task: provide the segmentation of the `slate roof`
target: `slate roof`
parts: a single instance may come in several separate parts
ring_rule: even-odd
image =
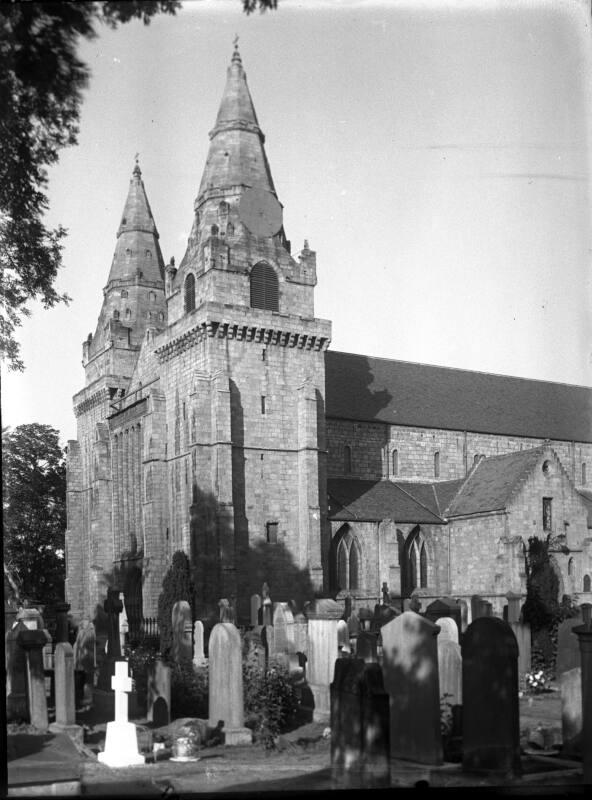
[[[440,524],[444,521],[439,514],[435,493],[430,484],[413,484],[413,494],[410,484],[398,484],[387,480],[375,481],[335,478],[328,480],[329,515],[332,520],[355,521],[380,521],[386,518],[391,518],[400,523]]]
[[[592,390],[587,387],[541,381],[371,357],[328,350],[326,354],[326,416],[361,421],[377,421],[400,425],[511,435],[565,441],[592,442]]]
[[[458,516],[504,510],[507,506],[511,493],[517,485],[536,465],[545,449],[544,446],[532,449],[481,459],[470,472],[460,490],[446,510],[446,516],[449,518]]]

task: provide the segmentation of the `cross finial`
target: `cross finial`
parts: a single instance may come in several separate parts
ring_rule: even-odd
[[[241,63],[241,59],[238,47],[239,36],[236,33],[233,40],[234,50],[232,58],[232,62],[240,64]]]

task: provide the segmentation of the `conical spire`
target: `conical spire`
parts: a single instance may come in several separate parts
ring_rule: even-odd
[[[159,236],[146,194],[137,154],[120,225],[117,234],[117,243],[108,281],[108,285],[114,280],[127,280],[135,278],[140,270],[144,279],[150,281],[162,281],[164,265],[158,242]]]
[[[227,80],[214,127],[210,133],[211,144],[198,195],[198,203],[208,189],[217,189],[235,186],[259,187],[275,193],[272,179],[264,148],[265,137],[260,128],[248,87],[236,38],[230,65],[227,70]]]

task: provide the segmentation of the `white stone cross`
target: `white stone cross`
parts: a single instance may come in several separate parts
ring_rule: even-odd
[[[128,693],[132,691],[132,679],[128,675],[128,663],[124,661],[119,661],[115,663],[115,673],[111,680],[111,686],[115,693],[115,722],[128,722]]]

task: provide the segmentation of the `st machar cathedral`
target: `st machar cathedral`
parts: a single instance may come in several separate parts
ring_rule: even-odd
[[[222,598],[232,598],[239,621],[249,619],[249,598],[267,581],[274,600],[293,600],[297,607],[314,597],[351,595],[354,607],[374,606],[385,583],[392,597],[483,597],[500,614],[507,591],[526,593],[524,546],[532,536],[548,539],[561,593],[592,601],[592,391],[586,388],[331,351],[331,322],[315,317],[316,254],[307,244],[294,255],[282,225],[282,212],[239,52],[235,45],[197,196],[186,251],[180,263],[165,264],[138,162],[133,169],[95,332],[83,342],[84,387],[73,398],[78,438],[68,443],[67,599],[75,616],[92,618],[110,586],[119,585],[135,615],[155,616],[163,578],[176,550],[188,554],[195,588],[195,616],[205,618]]]

